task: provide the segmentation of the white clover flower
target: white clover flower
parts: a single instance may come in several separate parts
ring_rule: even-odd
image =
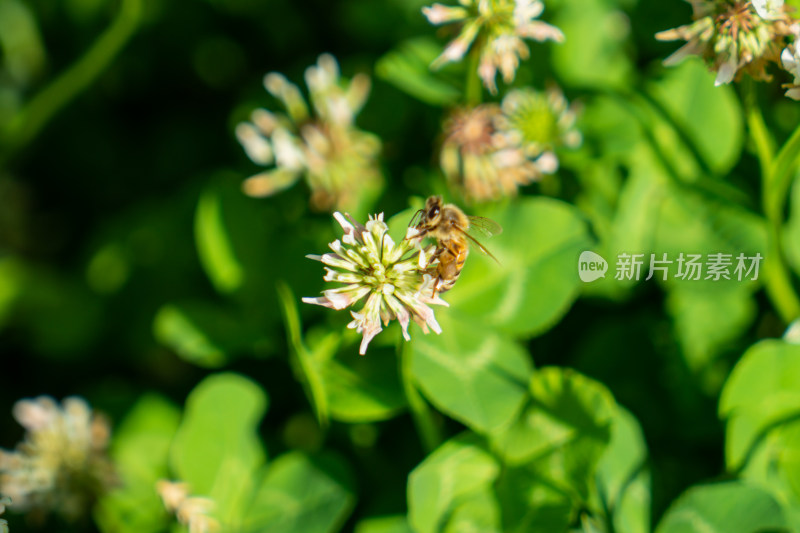
[[[175,514],[179,523],[188,527],[190,533],[212,533],[220,531],[220,523],[211,515],[215,507],[214,501],[207,497],[189,496],[189,487],[187,483],[164,480],[159,480],[156,484],[156,490],[160,496],[167,511]]]
[[[275,167],[247,179],[242,186],[246,194],[256,197],[270,196],[295,184],[301,177],[305,178],[312,192],[311,206],[319,210],[350,207],[357,203],[358,194],[366,188],[376,188],[382,182],[377,160],[381,147],[378,137],[355,128],[354,119],[365,103],[370,90],[370,80],[366,75],[358,74],[348,82],[341,79],[338,65],[334,57],[328,54],[319,56],[317,65],[309,67],[304,74],[311,104],[310,110],[298,88],[279,73],[268,73],[264,79],[264,86],[286,109],[286,114],[275,114],[264,109],[257,109],[252,113],[250,122],[240,123],[236,129],[236,136],[250,159],[256,164]]]
[[[781,50],[787,45],[787,39],[792,33],[792,21],[787,12],[782,0],[691,0],[693,8],[693,23],[657,33],[656,38],[663,41],[686,40],[686,44],[664,61],[667,66],[674,65],[690,55],[697,55],[703,58],[717,74],[715,81],[716,86],[729,83],[735,80],[744,72],[758,80],[768,81],[772,78],[766,71],[767,63],[778,63]]]
[[[359,311],[351,311],[353,321],[347,326],[363,335],[359,353],[364,355],[371,340],[392,320],[397,319],[401,326],[404,339],[410,340],[408,329],[410,320],[416,322],[426,334],[431,329],[438,334],[442,331],[429,304],[448,306],[433,290],[433,277],[429,273],[434,246],[418,249],[417,229],[408,228],[406,238],[397,243],[388,235],[388,228],[383,219],[383,213],[370,217],[365,227],[349,219],[337,211],[334,216],[344,230],[343,238],[330,243],[331,252],[321,256],[311,255],[306,256],[326,264],[324,281],[341,283],[345,286],[323,291],[323,296],[314,298],[304,297],[303,302],[340,310],[350,307],[366,298],[364,305]]]
[[[529,89],[515,90],[508,93],[501,104],[485,104],[472,108],[456,110],[447,121],[444,128],[446,136],[442,146],[440,161],[442,169],[451,184],[462,191],[468,200],[485,201],[516,194],[518,187],[539,180],[545,175],[555,173],[560,165],[555,150],[578,147],[583,137],[575,127],[576,115],[559,89],[552,87],[545,93]]]
[[[783,13],[784,0],[752,0],[752,4],[758,15],[765,20],[773,20],[781,17]]]
[[[15,509],[41,514],[54,510],[68,520],[74,520],[85,514],[96,497],[117,483],[113,467],[106,452],[110,436],[109,424],[104,418],[93,413],[85,401],[76,397],[66,398],[60,407],[52,398],[43,396],[33,400],[21,400],[14,405],[13,413],[18,422],[27,430],[24,439],[14,452],[0,450],[0,493],[10,497]]]
[[[432,67],[436,69],[449,62],[460,61],[477,37],[481,47],[478,73],[487,89],[494,95],[497,91],[495,79],[499,69],[506,83],[513,81],[520,61],[528,58],[530,52],[523,39],[532,39],[539,42],[550,40],[561,42],[564,38],[563,34],[558,28],[537,19],[545,8],[541,0],[459,0],[460,6],[448,6],[438,3],[422,9],[423,13],[431,24],[438,25],[460,22],[462,26],[458,36],[448,44],[442,54],[433,62]]]
[[[794,79],[792,83],[783,85],[787,90],[785,94],[786,96],[795,100],[800,100],[800,54],[795,45],[790,45],[782,51],[781,58],[781,64],[783,68],[792,75]]]

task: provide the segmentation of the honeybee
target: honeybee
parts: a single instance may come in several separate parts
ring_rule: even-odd
[[[413,238],[433,237],[438,243],[432,259],[438,259],[432,296],[450,290],[456,282],[461,272],[469,251],[469,241],[476,245],[480,251],[497,260],[478,240],[468,234],[468,230],[477,230],[488,237],[502,233],[501,225],[490,219],[476,216],[468,216],[459,208],[452,204],[444,204],[441,196],[432,196],[426,199],[425,207],[417,212],[409,224],[420,232]]]

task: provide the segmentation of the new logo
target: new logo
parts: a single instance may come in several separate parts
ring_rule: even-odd
[[[582,281],[587,283],[592,282],[604,276],[608,269],[608,264],[604,258],[598,254],[591,251],[583,251],[579,257],[578,266],[578,270],[579,276]]]

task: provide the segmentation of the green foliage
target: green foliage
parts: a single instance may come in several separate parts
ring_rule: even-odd
[[[774,340],[766,340],[755,345],[744,354],[727,381],[720,400],[720,415],[726,418],[728,423],[728,437],[726,441],[726,462],[731,470],[740,468],[746,456],[771,427],[792,419],[800,413],[800,398],[797,381],[800,377],[800,346]]]
[[[598,491],[604,507],[610,510],[615,531],[630,533],[642,533],[650,531],[651,486],[650,475],[646,467],[648,453],[641,427],[631,413],[622,407],[617,406],[611,428],[611,439],[597,465]]]
[[[712,77],[699,60],[689,60],[679,67],[667,71],[662,79],[649,85],[648,91],[659,106],[664,118],[676,126],[674,134],[679,135],[683,148],[696,151],[697,163],[718,175],[725,175],[738,161],[741,153],[744,138],[743,131],[743,118],[739,103],[731,87],[714,87],[713,83],[709,83]]]
[[[529,336],[546,330],[564,314],[577,295],[581,281],[576,275],[565,276],[556,274],[574,270],[580,252],[593,246],[585,222],[577,209],[562,202],[545,198],[524,199],[506,208],[485,211],[485,215],[501,224],[504,229],[502,234],[485,243],[500,265],[486,258],[472,260],[459,279],[459,290],[446,297],[453,311],[514,336]],[[478,256],[479,252],[474,247],[471,256]]]
[[[118,428],[111,454],[119,470],[122,486],[106,496],[100,501],[95,514],[98,525],[103,532],[154,532],[163,531],[168,519],[155,489],[156,481],[169,477],[168,458],[171,443],[180,421],[180,409],[160,396],[149,394],[141,398]]]
[[[443,333],[439,335],[420,336],[412,341],[409,350],[413,378],[429,400],[439,409],[481,433],[495,429],[509,421],[521,407],[524,400],[526,383],[531,372],[531,366],[524,351],[517,345],[500,334],[470,322],[459,324],[455,318],[441,318]]]
[[[188,397],[184,417],[170,450],[170,463],[173,471],[178,478],[189,483],[194,492],[211,497],[217,504],[217,514],[224,523],[237,523],[249,503],[248,495],[254,490],[253,475],[265,461],[265,453],[256,433],[256,428],[266,409],[267,399],[262,390],[252,381],[234,374],[220,374],[206,379],[198,385]]]
[[[337,529],[352,510],[354,502],[352,475],[344,462],[334,454],[327,453],[311,456],[297,452],[282,454],[267,465],[265,451],[256,431],[268,403],[266,394],[255,382],[236,374],[224,373],[207,377],[189,395],[182,420],[178,409],[158,396],[144,396],[128,416],[118,432],[113,454],[125,484],[101,501],[97,513],[97,520],[103,531],[163,531],[167,518],[156,492],[156,481],[174,476],[190,484],[190,494],[211,498],[214,503],[214,517],[219,519],[225,531],[252,532],[271,530],[293,532],[323,532]]]
[[[429,66],[441,51],[434,40],[421,37],[405,41],[382,57],[376,62],[375,69],[376,75],[412,96],[424,102],[434,105],[452,105],[460,98],[460,91],[452,85],[433,74],[429,71]]]
[[[625,15],[609,2],[602,0],[591,0],[587,1],[565,1],[554,21],[557,26],[561,28],[566,37],[565,42],[553,50],[554,66],[560,77],[573,86],[588,88],[620,88],[630,83],[633,65],[625,49],[626,39],[630,30],[625,19]]]
[[[498,56],[497,95],[480,85],[481,52],[492,36],[480,32],[461,57],[433,71],[429,66],[464,29],[460,22],[431,25],[420,11],[433,0],[316,1],[302,8],[286,0],[174,3],[149,0],[0,1],[0,347],[4,405],[35,394],[80,395],[113,421],[109,451],[119,481],[112,487],[80,487],[95,504],[76,522],[8,505],[10,531],[100,531],[104,533],[176,533],[191,530],[185,515],[168,510],[156,489],[160,480],[184,482],[225,532],[488,533],[735,533],[800,531],[800,127],[800,108],[782,93],[791,75],[770,64],[771,85],[743,79],[715,88],[715,72],[696,57],[666,68],[662,60],[682,43],[661,43],[654,33],[689,23],[692,6],[679,0],[546,0],[540,18],[564,31],[564,43],[529,40],[511,79],[501,71],[515,62]],[[351,125],[379,139],[381,185],[356,182],[349,192],[354,222],[383,211],[397,243],[427,196],[436,194],[504,227],[490,238],[471,232],[498,260],[485,256],[473,242],[457,282],[434,310],[438,333],[409,324],[409,342],[382,308],[383,328],[362,358],[351,312],[307,305],[299,300],[333,288],[320,264],[305,255],[323,253],[343,232],[327,212],[314,212],[308,198],[319,184],[299,183],[266,198],[247,197],[241,183],[263,168],[246,158],[234,129],[258,107],[277,112],[293,89],[264,91],[263,74],[280,71],[308,98],[307,68],[323,52],[334,52],[343,78],[370,75],[370,94]],[[580,146],[551,146],[559,166],[491,201],[468,204],[442,175],[440,147],[453,138],[452,110],[480,104],[500,104],[512,89],[546,90],[552,84],[561,88],[577,112]],[[276,174],[323,166],[342,146],[326,137],[332,127],[350,128],[347,98],[329,102],[341,125],[298,123],[297,145],[270,138]],[[489,142],[516,142],[497,124],[458,132],[472,142],[455,156],[460,175],[493,180],[521,154],[489,151]],[[676,280],[680,254],[762,256],[758,279]],[[609,262],[604,278],[584,283],[578,274],[578,257],[591,250]],[[13,449],[23,434],[7,407],[0,415],[1,448]],[[622,253],[643,255],[638,280],[615,277]],[[648,277],[651,253],[671,260],[667,278]],[[527,163],[548,166],[528,146]],[[0,498],[10,477],[0,471]],[[258,124],[269,137],[269,116]]]
[[[655,533],[723,533],[743,533],[757,531],[787,531],[786,524],[777,501],[764,491],[740,482],[728,482],[719,484],[694,487],[675,502],[657,528]]]
[[[298,452],[292,452],[279,457],[271,464],[252,499],[250,510],[246,516],[242,530],[247,532],[270,531],[285,531],[289,533],[321,533],[338,530],[352,509],[354,499],[348,473],[341,460],[334,456],[323,456],[312,459]]]
[[[234,253],[222,216],[219,196],[208,190],[199,200],[195,221],[195,235],[199,255],[202,263],[212,282],[219,291],[227,293],[235,291],[241,286],[243,279],[243,270]]]
[[[481,528],[485,531],[498,531],[496,503],[491,507],[491,494],[487,491],[500,473],[500,464],[485,448],[477,436],[466,433],[454,438],[443,445],[432,454],[410,474],[408,488],[409,510],[409,522],[415,530],[424,533],[433,533],[441,531],[455,531],[455,524],[462,523],[463,530]]]

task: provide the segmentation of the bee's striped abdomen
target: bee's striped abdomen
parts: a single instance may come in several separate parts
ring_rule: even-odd
[[[439,254],[439,264],[437,270],[438,277],[435,290],[441,293],[448,291],[454,286],[460,275],[468,254],[468,246],[452,243],[449,247],[443,249],[442,253]]]

